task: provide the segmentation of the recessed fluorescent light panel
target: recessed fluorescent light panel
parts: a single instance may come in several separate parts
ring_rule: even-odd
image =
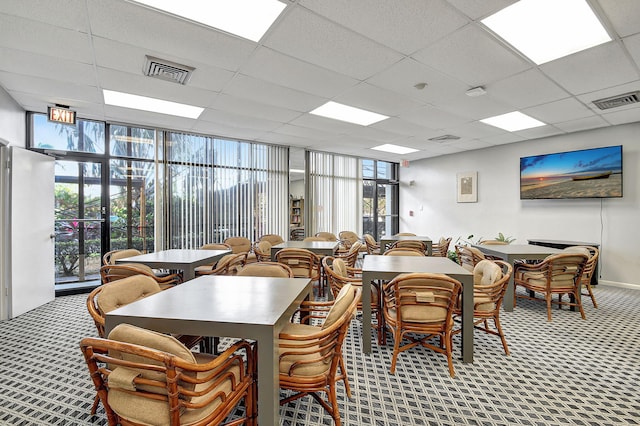
[[[170,115],[178,116],[195,119],[203,112],[204,108],[158,99],[109,90],[103,89],[105,104],[122,107],[141,110]]]
[[[385,144],[374,147],[370,149],[398,154],[407,154],[417,152],[418,150],[406,147],[390,144]]]
[[[521,0],[484,19],[482,23],[537,64],[542,64],[589,48],[612,40],[585,0]]]
[[[353,107],[330,101],[310,112],[312,114],[334,119],[361,125],[366,126],[383,120],[390,117],[383,115]]]
[[[198,0],[136,0],[136,2],[216,28],[253,41],[258,42],[284,9],[287,5],[277,0],[210,0],[206,1]]]
[[[512,132],[546,125],[546,124],[520,112],[517,111],[480,120],[481,122]]]

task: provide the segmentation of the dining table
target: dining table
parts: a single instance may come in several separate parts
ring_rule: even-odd
[[[310,293],[312,288],[311,281],[305,278],[287,278],[210,275],[200,277],[118,308],[106,314],[105,328],[107,333],[120,323],[126,323],[160,332],[204,336],[233,337],[253,340],[257,343],[258,425],[279,425],[279,370],[278,341],[279,333],[301,303]]]
[[[475,244],[471,246],[476,248],[486,255],[502,259],[515,267],[515,263],[520,260],[540,260],[545,258],[550,255],[562,252],[562,250],[548,247],[526,244],[509,244],[491,245]],[[514,277],[515,274],[511,274],[508,285],[503,298],[503,307],[506,312],[512,312],[514,308],[514,294],[515,290]]]
[[[398,241],[420,241],[424,243],[426,247],[426,252],[428,256],[432,256],[432,241],[430,237],[426,236],[419,236],[397,235],[390,236],[381,236],[380,241],[381,252],[384,253],[387,246],[394,243]]]
[[[366,255],[362,265],[362,344],[363,352],[371,353],[371,283],[375,280],[383,280],[388,281],[400,274],[407,273],[433,273],[444,274],[459,281],[462,285],[462,316],[461,320],[462,340],[462,362],[467,363],[473,362],[473,273],[447,258],[423,256],[398,256]]]
[[[115,262],[119,264],[126,263],[135,263],[144,264],[153,268],[177,270],[182,270],[183,274],[183,281],[187,281],[195,278],[195,267],[214,263],[224,256],[232,252],[229,250],[203,250],[181,249],[170,249],[119,259]]]

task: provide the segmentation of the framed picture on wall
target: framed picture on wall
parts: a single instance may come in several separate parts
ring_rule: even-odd
[[[457,174],[457,202],[461,203],[472,202],[477,202],[477,172],[461,172]]]

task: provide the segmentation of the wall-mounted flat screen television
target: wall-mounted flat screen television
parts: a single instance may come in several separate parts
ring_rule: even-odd
[[[520,199],[527,199],[600,198],[622,197],[622,146],[610,146],[597,148],[531,156],[520,158]]]

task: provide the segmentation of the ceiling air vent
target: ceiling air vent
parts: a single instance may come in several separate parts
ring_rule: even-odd
[[[144,65],[143,71],[145,75],[185,85],[189,80],[195,68],[188,66],[146,55],[146,61]]]
[[[430,138],[427,140],[438,142],[444,142],[454,140],[458,140],[461,138],[458,136],[448,134],[440,136],[431,138]]]
[[[607,98],[605,98],[593,101],[593,104],[597,106],[599,109],[604,110],[618,107],[632,104],[636,103],[640,101],[640,90],[632,92]]]

